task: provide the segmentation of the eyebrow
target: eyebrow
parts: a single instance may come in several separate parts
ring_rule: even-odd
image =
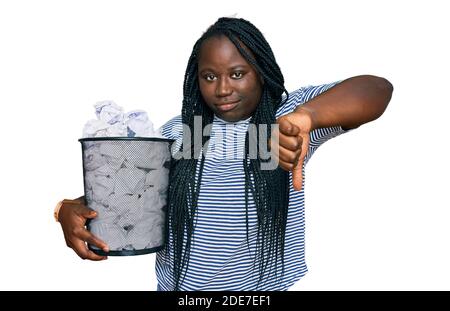
[[[249,67],[247,64],[237,64],[228,68],[229,71],[231,71],[239,69],[245,69]],[[199,70],[199,74],[200,73],[207,71],[215,71],[215,70],[209,67],[204,67],[206,68],[201,68],[201,70]]]

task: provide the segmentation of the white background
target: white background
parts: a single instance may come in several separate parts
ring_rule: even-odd
[[[235,15],[250,20],[263,32],[273,49],[285,77],[287,89],[291,91],[303,85],[327,83],[361,74],[380,75],[391,81],[395,88],[391,103],[382,118],[328,142],[320,148],[308,164],[306,180],[306,254],[309,272],[290,290],[450,290],[450,230],[448,120],[449,109],[448,88],[449,59],[448,32],[450,26],[445,1],[231,1],[143,1],[1,1],[0,8],[0,97],[2,145],[0,154],[1,162],[0,290],[155,290],[154,254],[123,258],[111,257],[105,262],[82,261],[65,244],[60,226],[52,218],[53,207],[62,198],[75,198],[83,193],[80,137],[83,124],[94,116],[95,101],[110,99],[127,109],[145,109],[157,127],[180,112],[184,72],[193,44],[217,17]]]

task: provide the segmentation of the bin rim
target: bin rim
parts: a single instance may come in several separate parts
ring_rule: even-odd
[[[176,141],[173,139],[154,137],[89,137],[87,138],[82,138],[78,139],[79,142],[98,141],[151,141],[168,142],[172,142]]]

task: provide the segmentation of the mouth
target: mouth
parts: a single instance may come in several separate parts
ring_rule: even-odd
[[[217,104],[216,106],[217,110],[219,110],[221,112],[225,112],[229,111],[233,109],[237,106],[240,101],[241,100],[230,103],[221,104]]]

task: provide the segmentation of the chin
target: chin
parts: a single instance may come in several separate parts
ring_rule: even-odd
[[[219,118],[228,122],[237,122],[248,118],[252,115],[245,115],[241,112],[237,111],[234,109],[233,110],[225,113],[223,112],[216,111],[215,113]]]
[[[223,115],[217,114],[217,115],[219,118],[228,122],[236,122],[241,120],[245,118],[242,118],[238,116]]]

